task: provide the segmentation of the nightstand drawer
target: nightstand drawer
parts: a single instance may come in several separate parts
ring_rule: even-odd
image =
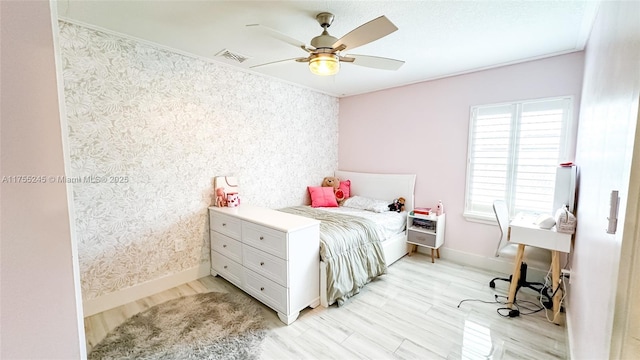
[[[211,265],[212,269],[230,282],[239,287],[242,287],[242,278],[243,270],[242,265],[220,254],[215,251],[211,251]]]
[[[282,259],[287,260],[286,233],[250,223],[243,222],[242,227],[242,242],[256,248],[267,252]]]
[[[242,248],[240,242],[232,238],[222,234],[215,231],[211,231],[211,249],[214,250],[223,255],[238,263],[242,263]]]
[[[218,213],[210,213],[210,229],[218,232],[240,241],[241,235],[241,222],[239,219]]]
[[[244,283],[246,291],[262,302],[277,311],[284,313],[288,313],[288,306],[287,302],[288,296],[288,289],[250,270],[244,270]]]
[[[408,230],[408,236],[407,241],[412,243],[429,247],[436,247],[436,234],[431,234]]]
[[[243,266],[254,271],[259,274],[268,278],[285,287],[287,287],[287,272],[286,261],[282,259],[259,250],[247,245],[243,245]]]

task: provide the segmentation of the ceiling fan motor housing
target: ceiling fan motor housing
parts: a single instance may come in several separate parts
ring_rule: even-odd
[[[313,38],[310,43],[313,47],[317,49],[330,48],[338,41],[338,39],[328,34],[326,30],[322,33],[322,34]]]

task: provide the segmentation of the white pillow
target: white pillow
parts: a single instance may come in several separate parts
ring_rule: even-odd
[[[358,196],[352,196],[343,202],[342,206],[352,208],[370,211],[377,212],[379,213],[389,211],[388,205],[392,202],[382,200],[372,199],[364,197]]]

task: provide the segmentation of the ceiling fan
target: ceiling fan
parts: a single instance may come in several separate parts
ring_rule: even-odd
[[[327,12],[317,14],[316,19],[323,29],[322,34],[313,38],[310,43],[310,47],[297,40],[268,27],[257,24],[246,25],[261,30],[269,35],[302,49],[308,53],[308,57],[303,57],[283,60],[252,66],[253,68],[291,60],[308,63],[310,71],[317,75],[334,75],[339,71],[341,62],[346,62],[377,69],[392,70],[397,70],[403,65],[404,61],[393,59],[373,56],[349,54],[341,54],[346,50],[351,50],[379,39],[399,29],[383,15],[360,26],[338,39],[330,35],[327,30],[331,25],[334,19],[334,15]]]

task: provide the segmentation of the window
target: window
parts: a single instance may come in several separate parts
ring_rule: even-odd
[[[555,181],[556,167],[567,158],[570,140],[570,114],[572,107],[572,97],[526,101],[506,104],[497,104],[472,107],[469,133],[465,206],[464,217],[485,220],[495,220],[492,204],[495,199],[505,199],[512,215],[520,211],[552,212]]]

